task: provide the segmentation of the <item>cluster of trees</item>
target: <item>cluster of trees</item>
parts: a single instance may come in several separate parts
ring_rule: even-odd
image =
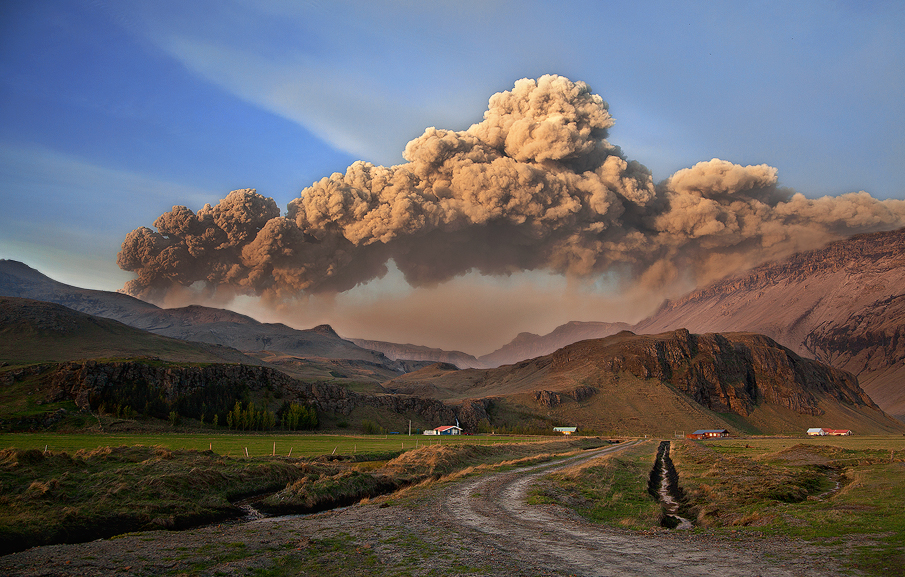
[[[258,404],[249,400],[250,392],[248,384],[238,381],[220,383],[216,386],[201,387],[175,399],[168,399],[163,388],[143,378],[121,380],[116,387],[108,387],[91,395],[89,402],[98,413],[129,419],[143,416],[169,421],[170,425],[176,427],[185,418],[199,419],[202,425],[208,424],[216,428],[226,425],[230,430],[243,431],[261,431],[279,428],[291,431],[316,429],[319,423],[316,408],[305,403],[284,401],[277,412],[268,409],[270,396],[265,390],[266,398]]]
[[[294,402],[290,403],[284,402],[283,406],[280,410],[281,420],[283,428],[287,430],[308,430],[315,429],[318,424],[318,418],[314,407]]]
[[[97,410],[100,415],[111,415],[117,418],[131,419],[138,415],[138,411],[136,411],[129,405],[124,405],[116,404],[109,408],[105,403],[101,403],[98,407]]]
[[[256,407],[253,402],[249,402],[243,409],[242,401],[237,401],[232,410],[227,413],[226,420],[229,429],[242,430],[268,430],[273,428],[276,423],[276,418],[275,414],[264,407]]]
[[[295,402],[284,402],[277,414],[263,406],[256,406],[253,402],[249,402],[243,407],[242,401],[237,401],[232,410],[226,414],[226,423],[229,429],[242,430],[269,430],[275,428],[278,421],[284,430],[309,430],[317,427],[318,421],[316,409],[312,406]]]

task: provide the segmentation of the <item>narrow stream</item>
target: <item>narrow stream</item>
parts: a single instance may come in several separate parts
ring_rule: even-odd
[[[310,516],[324,511],[320,511],[301,513],[276,513],[272,514],[264,512],[258,509],[258,504],[274,493],[270,492],[252,496],[234,502],[233,504],[241,510],[242,514],[210,525],[217,525],[226,524],[230,525],[241,524],[260,521],[265,519],[269,522],[277,522],[287,519]],[[339,505],[323,510],[326,511],[338,511],[348,508],[349,505]]]
[[[678,484],[678,477],[669,455],[670,445],[669,441],[662,441],[659,448],[654,470],[651,475],[653,479],[659,478],[659,486],[656,491],[663,508],[663,515],[662,525],[669,528],[680,529],[693,529],[693,524],[689,520],[677,514],[680,506],[674,495],[679,494]]]
[[[239,522],[247,522],[262,519],[269,516],[256,508],[257,503],[258,503],[270,495],[270,493],[250,497],[233,503],[244,512],[243,516],[235,520]]]

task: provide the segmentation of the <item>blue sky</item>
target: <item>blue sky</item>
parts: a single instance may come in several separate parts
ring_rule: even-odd
[[[21,260],[60,281],[114,291],[132,276],[116,268],[116,254],[125,235],[178,204],[197,210],[238,188],[255,188],[283,208],[307,185],[360,159],[387,165],[401,163],[403,146],[429,126],[461,130],[481,120],[488,98],[522,78],[554,73],[585,82],[608,102],[616,122],[608,139],[651,170],[656,180],[715,156],[743,165],[765,163],[778,168],[780,183],[811,197],[864,190],[881,199],[905,199],[905,38],[905,6],[900,2],[496,2],[492,1],[412,2],[244,1],[142,2],[4,1],[0,10],[0,257]],[[403,340],[374,309],[392,301],[423,314],[441,294],[469,289],[493,302],[524,296],[510,312],[520,320],[492,337],[469,336],[466,327],[451,328],[445,339],[429,327],[456,322],[440,317],[410,334],[409,341],[488,352],[522,330],[544,332],[567,320],[627,320],[564,305],[557,314],[528,313],[570,284],[566,280],[537,274],[505,279],[468,278],[431,293],[409,290],[394,276],[315,306],[319,312],[299,313],[294,324],[332,322],[344,335]]]

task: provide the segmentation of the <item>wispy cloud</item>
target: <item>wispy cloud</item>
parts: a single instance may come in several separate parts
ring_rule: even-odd
[[[496,76],[493,89],[502,89],[516,79],[499,71],[513,56],[498,46],[503,35],[486,33],[485,42],[476,43],[458,35],[457,26],[479,35],[492,24],[486,13],[504,12],[506,3],[433,3],[428,7],[410,2],[330,2],[328,8],[317,2],[219,2],[199,23],[186,12],[198,12],[198,6],[168,5],[166,11],[156,2],[135,6],[140,16],[131,27],[192,72],[253,105],[300,124],[337,149],[375,163],[390,165],[401,162],[405,144],[431,126],[462,129],[479,120],[488,100],[487,78]]]
[[[115,261],[122,240],[136,219],[149,219],[158,209],[188,202],[199,205],[216,200],[216,193],[124,170],[96,165],[83,159],[38,146],[19,146],[0,142],[0,188],[6,206],[15,209],[0,211],[0,258],[20,260],[32,266],[42,266],[42,272],[66,279],[82,277],[81,285],[92,284],[84,280],[84,270],[92,270],[93,287],[116,290],[128,276],[117,268]]]
[[[117,218],[128,222],[142,213],[151,214],[153,205],[168,208],[175,204],[211,202],[218,193],[161,179],[154,176],[99,165],[73,155],[61,153],[44,147],[0,143],[0,178],[5,194],[21,202],[31,198],[42,198],[41,203],[31,203],[29,216],[57,218],[72,214],[74,208],[81,215],[86,204],[105,208],[103,212],[95,210],[96,216],[87,215],[87,219],[96,218],[109,222],[109,215],[115,214]]]
[[[412,17],[403,17],[399,14],[414,7],[391,3],[379,8],[339,3],[324,11],[316,4],[234,2],[229,10],[221,10],[209,16],[204,27],[185,26],[182,18],[149,9],[143,12],[140,30],[153,43],[199,76],[244,100],[301,125],[337,149],[379,164],[401,163],[404,144],[421,134],[425,127],[444,122],[462,129],[479,120],[487,97],[473,98],[478,93],[465,85],[455,87],[439,74],[465,51],[470,56],[479,56],[479,47],[460,46],[451,53],[438,37],[436,29],[428,35]],[[461,106],[471,95],[473,107]],[[453,90],[441,93],[436,90],[441,85]]]

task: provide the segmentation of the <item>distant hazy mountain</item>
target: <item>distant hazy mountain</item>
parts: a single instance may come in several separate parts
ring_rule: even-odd
[[[682,327],[694,332],[750,331],[765,334],[802,355],[820,360],[858,375],[860,384],[873,400],[889,414],[905,421],[905,228],[896,231],[857,236],[831,244],[823,249],[798,254],[785,261],[758,267],[745,274],[715,283],[673,302],[667,302],[651,317],[635,325],[633,332],[655,333]]]
[[[131,320],[151,311],[161,310],[156,306],[127,295],[113,292],[85,289],[58,282],[20,262],[11,260],[0,260],[0,296],[18,297],[56,303],[81,312],[101,317],[114,319],[134,327]]]
[[[583,340],[601,338],[612,335],[631,328],[627,323],[587,322],[573,321],[558,327],[546,335],[538,335],[526,332],[520,333],[509,343],[492,353],[479,357],[480,366],[489,367],[495,367],[549,354],[565,346]]]
[[[247,356],[232,348],[201,343],[191,343],[137,329],[116,321],[86,314],[55,303],[12,297],[0,297],[0,360],[10,364],[102,358],[157,357],[164,360],[183,362],[263,364],[260,360]]]
[[[702,428],[725,428],[738,433],[800,433],[812,425],[848,428],[865,433],[905,432],[905,425],[883,413],[860,388],[851,374],[802,357],[761,335],[741,333],[695,335],[683,330],[656,335],[636,335],[628,331],[601,339],[586,340],[565,347],[552,354],[492,369],[458,369],[441,363],[399,377],[382,385],[387,391],[453,401],[482,398],[487,412],[498,424],[507,418],[576,425],[607,432],[646,431],[659,435]]]
[[[449,351],[409,344],[401,344],[361,339],[350,339],[362,347],[383,353],[392,359],[405,359],[448,363],[460,368],[492,368],[551,353],[567,345],[583,340],[606,337],[631,328],[631,325],[624,323],[587,322],[573,321],[558,327],[546,335],[539,335],[527,332],[520,333],[509,343],[494,352],[478,357],[457,351]]]
[[[58,282],[17,261],[0,260],[0,295],[33,299],[60,304],[74,310],[100,317],[113,319],[133,327],[182,340],[221,345],[247,352],[270,351],[296,357],[361,361],[397,374],[404,371],[404,365],[390,360],[382,354],[359,347],[350,341],[341,338],[327,325],[307,330],[297,330],[282,324],[265,324],[247,316],[226,310],[200,306],[164,309],[127,295],[113,292],[83,289]]]
[[[464,352],[456,351],[448,351],[441,349],[409,344],[398,344],[389,342],[352,338],[350,340],[360,347],[382,353],[392,360],[424,361],[449,363],[459,368],[477,368],[485,366],[477,358]]]

